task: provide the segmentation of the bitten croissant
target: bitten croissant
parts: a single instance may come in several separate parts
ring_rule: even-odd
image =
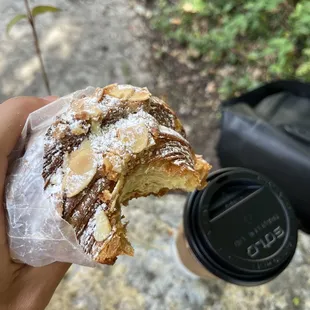
[[[91,256],[93,260],[105,264],[113,264],[119,255],[133,255],[134,251],[126,236],[126,228],[121,211],[121,205],[126,205],[130,199],[152,194],[160,196],[172,189],[191,191],[197,188],[201,189],[206,186],[206,178],[211,166],[199,156],[195,154],[186,138],[182,124],[170,107],[164,102],[150,93],[147,88],[142,88],[125,85],[112,84],[103,88],[97,88],[92,96],[86,96],[73,100],[68,108],[48,129],[45,135],[43,176],[45,183],[45,190],[55,202],[56,209],[60,216],[73,226],[77,239],[84,252]]]

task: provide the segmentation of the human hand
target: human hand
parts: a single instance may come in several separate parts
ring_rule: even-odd
[[[16,263],[11,260],[5,226],[6,226],[6,221],[3,203],[0,206],[0,310],[29,310],[40,310],[45,308],[49,302],[56,288],[70,266],[70,264],[64,263],[54,263],[45,267],[36,268],[23,264]],[[35,98],[37,97],[16,97],[8,100],[0,105],[0,194],[3,200],[5,181],[8,165],[8,158],[19,138],[28,115],[32,112],[55,100],[58,97]]]

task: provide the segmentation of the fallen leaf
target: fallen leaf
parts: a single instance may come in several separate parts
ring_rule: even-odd
[[[187,53],[188,57],[189,57],[193,59],[197,59],[201,56],[200,52],[197,49],[191,48],[190,47],[187,51]]]
[[[211,81],[213,82],[209,82],[206,88],[206,92],[209,93],[214,93],[216,90],[216,86],[215,82]]]
[[[182,21],[181,20],[180,18],[171,18],[170,20],[170,24],[176,25],[180,25]]]

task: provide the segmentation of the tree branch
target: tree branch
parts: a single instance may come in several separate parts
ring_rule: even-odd
[[[51,95],[51,93],[48,76],[47,75],[44,64],[40,47],[39,42],[38,36],[36,31],[34,18],[33,18],[30,7],[28,1],[29,0],[24,0],[25,5],[27,12],[28,20],[32,29],[33,36],[36,53],[39,59],[40,64],[44,82],[47,90],[48,94]]]

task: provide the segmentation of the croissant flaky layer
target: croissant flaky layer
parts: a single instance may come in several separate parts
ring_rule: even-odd
[[[43,176],[45,183],[45,190],[55,202],[57,212],[74,228],[78,240],[83,250],[99,263],[113,264],[118,256],[124,254],[133,255],[134,251],[126,237],[126,223],[122,222],[121,206],[131,199],[153,194],[159,196],[172,189],[178,189],[189,191],[206,187],[206,178],[211,166],[199,156],[195,154],[186,138],[183,126],[171,108],[159,98],[152,96],[148,89],[125,85],[112,84],[103,88],[97,88],[92,96],[84,96],[71,102],[68,108],[47,131],[45,138]]]

